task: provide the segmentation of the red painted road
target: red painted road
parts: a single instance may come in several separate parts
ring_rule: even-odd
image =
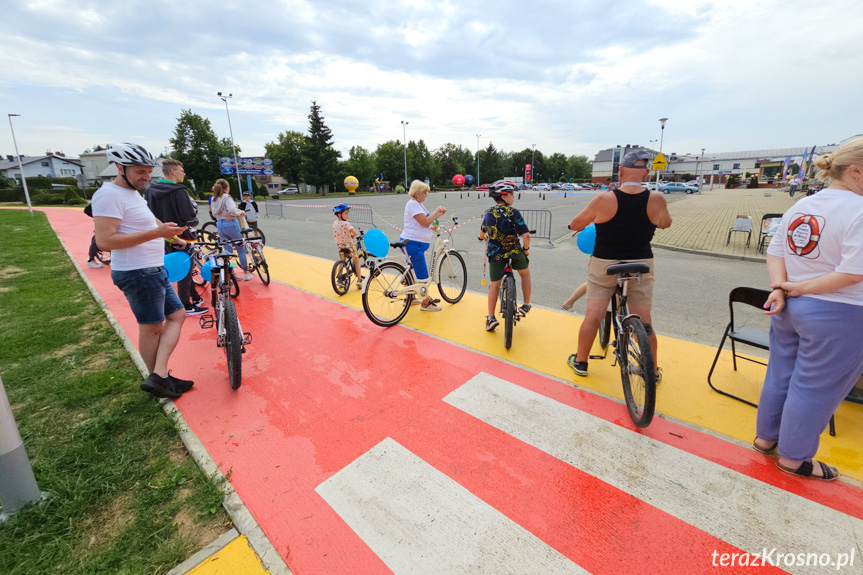
[[[183,336],[170,364],[177,376],[196,380],[195,388],[175,402],[191,426],[290,567],[297,575],[341,573],[390,573],[388,568],[315,491],[316,487],[388,436],[592,574],[630,572],[634,564],[644,571],[699,573],[712,570],[711,552],[738,552],[734,547],[443,402],[442,398],[482,371],[628,429],[634,429],[620,404],[402,327],[379,329],[360,312],[275,282],[266,288],[257,280],[242,283],[237,306],[244,330],[254,335],[244,359],[243,385],[237,392],[229,390],[224,355],[215,346],[215,330],[201,330],[192,317],[183,327]],[[826,484],[796,479],[775,470],[772,458],[659,418],[641,434],[858,518],[863,518],[862,491],[848,484]],[[91,221],[78,210],[46,209],[52,224],[79,264],[84,265],[92,231]],[[110,269],[83,269],[133,342],[137,342],[137,327],[125,299],[110,279]]]

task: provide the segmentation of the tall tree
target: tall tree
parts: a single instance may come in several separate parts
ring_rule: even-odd
[[[590,180],[592,176],[592,162],[587,156],[581,155],[573,155],[568,158],[567,163],[567,172],[569,176],[577,179]]]
[[[269,142],[265,144],[266,156],[273,161],[274,172],[291,183],[298,183],[302,180],[303,166],[303,150],[306,139],[305,135],[296,131],[287,131],[279,134],[277,142]]]
[[[335,183],[338,170],[338,161],[341,155],[332,145],[333,138],[331,129],[326,125],[319,105],[314,100],[310,108],[309,121],[309,133],[302,150],[305,179],[307,183],[315,186],[319,192],[325,195],[327,185]]]
[[[435,182],[438,177],[439,169],[433,154],[428,149],[424,142],[421,138],[418,142],[409,141],[407,150],[408,164],[408,178],[409,182],[415,179],[423,181],[428,178],[430,183]]]
[[[392,189],[400,183],[404,184],[404,175],[403,148],[402,143],[396,140],[392,140],[379,144],[375,152],[375,172],[378,174],[383,173],[383,181],[389,181]]]
[[[473,162],[473,157],[472,153],[461,146],[448,142],[433,152],[438,166],[439,176],[435,183],[437,185],[446,185],[451,184],[451,178],[457,174],[462,174],[469,173],[469,168]]]
[[[182,110],[173,137],[169,140],[173,150],[170,156],[182,162],[187,176],[194,184],[197,193],[201,197],[211,186],[212,182],[219,178],[221,173],[219,158],[223,152],[223,144],[219,141],[212,128],[209,120],[188,110]]]
[[[487,148],[478,152],[479,162],[479,174],[481,182],[477,182],[477,185],[484,183],[490,183],[502,179],[509,174],[505,173],[505,168],[502,155],[494,146],[490,141]],[[476,157],[472,169],[467,169],[476,175]]]
[[[556,181],[561,181],[566,178],[567,158],[563,153],[553,153],[547,160],[546,165],[548,172],[547,181],[558,182]]]

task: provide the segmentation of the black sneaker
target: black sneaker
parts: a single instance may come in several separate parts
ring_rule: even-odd
[[[184,393],[190,390],[194,386],[194,382],[190,380],[186,380],[174,377],[169,373],[166,379],[167,379],[173,389],[179,393]]]
[[[575,361],[577,355],[573,354],[568,357],[567,363],[574,371],[576,375],[584,377],[588,375],[588,361],[580,362]]]
[[[499,323],[495,316],[487,316],[486,325],[486,331],[492,331],[499,326]]]
[[[526,316],[528,312],[532,309],[532,305],[529,303],[524,303],[523,305],[518,308],[518,312],[523,316]]]
[[[190,307],[186,307],[185,310],[186,316],[195,316],[203,314],[208,311],[209,308],[205,307],[200,307],[194,304]]]
[[[161,377],[155,373],[151,373],[144,382],[140,385],[140,389],[158,398],[170,398],[175,399],[180,397],[181,393],[173,388],[169,379]]]
[[[192,299],[192,306],[195,307],[203,307],[204,302],[203,298],[197,297]]]

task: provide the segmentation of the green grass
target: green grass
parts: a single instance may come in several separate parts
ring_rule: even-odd
[[[3,575],[45,573],[82,574],[164,573],[225,531],[229,520],[221,506],[222,494],[215,482],[204,475],[184,449],[174,425],[157,403],[137,388],[142,379],[121,342],[75,270],[42,212],[30,217],[26,210],[0,210],[0,235],[4,243],[0,255],[0,373],[40,489],[48,494],[45,501],[25,508],[0,525],[0,571]]]

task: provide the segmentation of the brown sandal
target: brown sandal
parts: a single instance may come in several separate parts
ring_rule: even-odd
[[[776,464],[779,469],[787,473],[813,479],[825,481],[833,481],[839,477],[839,473],[837,469],[820,461],[814,461],[820,465],[822,472],[822,476],[817,476],[812,474],[814,467],[812,461],[805,461],[796,469],[786,467],[778,462]]]
[[[769,454],[773,452],[778,446],[778,442],[774,442],[771,447],[767,448],[760,447],[757,443],[758,437],[756,437],[752,445],[755,450],[761,453],[765,454]]]

